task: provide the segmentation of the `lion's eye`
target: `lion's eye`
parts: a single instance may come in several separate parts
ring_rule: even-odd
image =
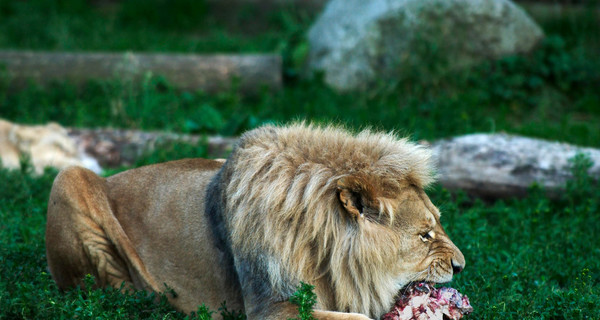
[[[427,242],[431,240],[435,237],[435,235],[434,231],[429,231],[429,232],[419,235],[419,237],[423,242]]]

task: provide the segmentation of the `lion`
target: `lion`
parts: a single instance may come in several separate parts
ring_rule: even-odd
[[[77,148],[75,141],[69,136],[67,130],[58,124],[53,122],[43,125],[21,125],[0,119],[0,158],[2,166],[11,169],[17,169],[21,167],[22,158],[28,156],[34,169],[36,174],[43,174],[45,167],[53,167],[61,169],[74,165],[84,166],[99,173],[101,169],[97,161]]]
[[[132,169],[104,179],[83,168],[72,167],[58,173],[50,194],[46,235],[48,265],[53,278],[62,290],[82,284],[85,274],[94,274],[98,286],[142,289],[160,292],[170,288],[177,294],[168,296],[171,304],[185,312],[195,311],[201,302],[215,310],[225,300],[230,310],[241,310],[251,319],[287,319],[297,315],[297,307],[288,301],[301,282],[312,284],[317,295],[314,316],[318,319],[361,319],[378,318],[390,309],[401,289],[414,281],[447,282],[466,265],[463,255],[446,234],[440,222],[440,213],[423,190],[434,181],[430,151],[393,134],[365,130],[354,135],[341,127],[297,123],[284,126],[266,125],[243,134],[225,162],[205,159],[186,159]]]

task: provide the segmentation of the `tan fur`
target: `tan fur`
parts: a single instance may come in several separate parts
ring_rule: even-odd
[[[100,172],[100,168],[95,160],[87,156],[78,150],[75,141],[69,137],[66,129],[55,123],[51,123],[44,125],[35,125],[31,126],[15,124],[5,120],[0,119],[0,158],[4,167],[15,169],[20,168],[20,159],[24,156],[29,156],[36,173],[41,174],[46,167],[52,167],[60,169],[75,165],[92,167],[96,172]]]
[[[81,168],[67,169],[58,176],[52,190],[48,209],[47,254],[51,272],[61,289],[79,284],[85,272],[99,276],[100,284],[118,286],[123,281],[130,286],[152,290],[163,290],[163,282],[179,294],[170,301],[179,309],[190,312],[203,302],[215,310],[224,299],[232,309],[243,309],[250,319],[285,319],[296,315],[296,307],[287,301],[301,281],[313,284],[318,297],[315,315],[319,319],[363,319],[380,316],[390,308],[398,291],[412,281],[447,282],[464,266],[464,258],[445,233],[439,222],[440,214],[422,190],[432,181],[429,151],[392,135],[366,131],[353,135],[339,128],[296,124],[285,127],[267,126],[245,133],[221,169],[221,162],[200,159],[178,161],[131,170],[107,179],[102,179]]]

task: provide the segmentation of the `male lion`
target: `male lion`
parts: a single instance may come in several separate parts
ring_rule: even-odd
[[[319,319],[364,319],[381,316],[391,307],[399,290],[412,281],[447,282],[465,266],[464,257],[442,229],[439,210],[432,204],[422,189],[432,181],[428,151],[403,139],[398,141],[393,135],[364,131],[355,135],[338,128],[296,124],[285,127],[265,126],[244,134],[225,163],[200,159],[181,160],[134,169],[104,179],[83,168],[73,167],[60,172],[54,183],[49,201],[46,239],[48,263],[53,277],[61,289],[78,285],[85,274],[94,274],[100,286],[119,287],[123,282],[129,287],[158,291],[168,286],[178,294],[169,300],[176,307],[186,312],[194,311],[201,302],[214,309],[225,300],[231,309],[241,309],[252,319],[286,319],[297,314],[296,307],[287,301],[301,281],[313,284],[318,298],[314,316]]]

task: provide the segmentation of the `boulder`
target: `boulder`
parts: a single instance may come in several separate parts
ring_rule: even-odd
[[[573,178],[571,173],[572,159],[578,154],[586,154],[594,164],[588,171],[591,177],[600,178],[600,149],[578,147],[568,144],[502,134],[472,134],[438,141],[431,145],[434,152],[434,158],[437,162],[439,181],[443,186],[451,190],[463,190],[472,195],[490,198],[496,198],[526,195],[528,189],[535,183],[543,187],[550,196],[558,196],[568,180]]]
[[[406,76],[412,72],[422,72],[414,68],[438,69],[457,68],[469,66],[486,59],[492,59],[514,54],[529,52],[545,36],[539,26],[520,8],[507,0],[331,0],[308,33],[310,51],[308,61],[308,70],[323,72],[325,82],[339,90],[348,90],[363,88],[378,79],[396,79]]]

